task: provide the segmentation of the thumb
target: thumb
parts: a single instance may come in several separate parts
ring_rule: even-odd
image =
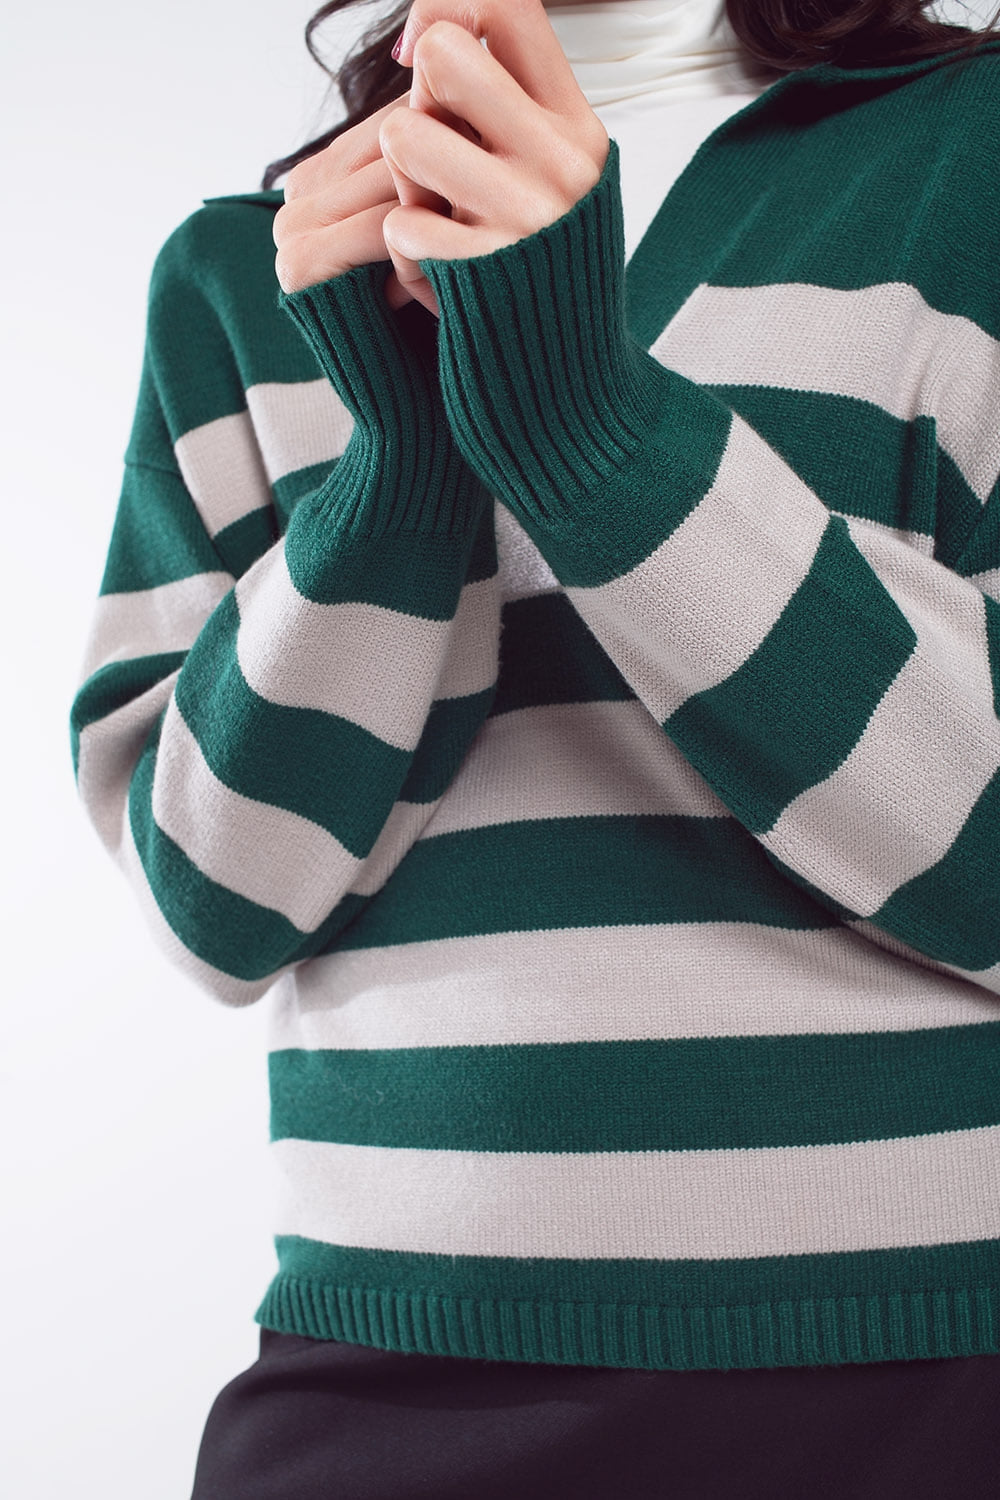
[[[430,209],[414,205],[394,207],[384,218],[382,227],[385,243],[395,263],[397,255],[415,263],[424,258],[445,259],[470,258],[491,248],[484,240],[483,229],[462,224]]]

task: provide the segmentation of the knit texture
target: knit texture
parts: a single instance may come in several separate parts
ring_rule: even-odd
[[[616,140],[593,188],[556,223],[481,258],[423,262],[442,316],[385,305],[383,262],[284,298],[273,281],[272,193],[210,201],[168,240],[153,272],[146,358],[118,515],[72,726],[80,795],[170,954],[209,993],[236,1005],[272,992],[271,1133],[283,1184],[276,1228],[279,1269],[256,1316],[272,1329],[427,1353],[652,1368],[753,1368],[1000,1352],[1000,468],[1000,202],[992,187],[1000,145],[995,44],[975,56],[858,73],[822,66],[785,78],[715,131],[674,186],[626,267]]]

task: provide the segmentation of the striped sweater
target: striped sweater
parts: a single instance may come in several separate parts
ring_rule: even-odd
[[[784,78],[714,132],[673,187],[625,268],[617,141],[594,188],[554,225],[481,258],[423,261],[442,313],[386,307],[383,262],[284,297],[274,279],[271,223],[280,192],[211,200],[171,235],[153,271],[145,362],[117,518],[72,728],[79,788],[90,815],[180,967],[222,1001],[242,1005],[272,990],[271,1131],[282,1184],[276,1231],[279,1268],[256,1317],[270,1328],[400,1350],[645,1368],[755,1368],[1000,1352],[1000,352],[998,49],[862,73],[824,65]]]

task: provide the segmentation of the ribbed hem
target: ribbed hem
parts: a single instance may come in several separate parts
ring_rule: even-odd
[[[381,262],[356,267],[323,283],[279,297],[279,304],[305,333],[330,381],[356,420],[351,440],[313,505],[322,517],[348,538],[411,531],[449,535],[468,533],[487,498],[481,482],[466,464],[449,431],[437,379],[434,316],[416,304],[391,312],[381,290],[388,268]]]
[[[656,421],[660,393],[648,357],[628,335],[625,312],[625,256],[618,145],[613,138],[598,183],[560,219],[507,247],[470,259],[420,261],[440,306],[439,360],[442,391],[457,444],[490,489],[518,513],[543,523],[567,517],[566,496],[597,489],[643,448]]]
[[[488,1300],[349,1286],[335,1287],[282,1274],[276,1277],[255,1316],[257,1322],[276,1331],[355,1343],[386,1350],[476,1358],[643,1369],[754,1369],[939,1358],[1000,1353],[1000,1290],[990,1286],[794,1300],[750,1305],[672,1308],[548,1301]]]

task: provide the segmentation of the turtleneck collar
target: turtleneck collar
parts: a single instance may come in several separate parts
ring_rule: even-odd
[[[773,75],[765,75],[740,45],[726,20],[723,0],[598,0],[594,3],[563,4],[553,0],[545,12],[590,106],[594,108],[647,95],[663,95],[679,100],[716,95],[759,91]]]

